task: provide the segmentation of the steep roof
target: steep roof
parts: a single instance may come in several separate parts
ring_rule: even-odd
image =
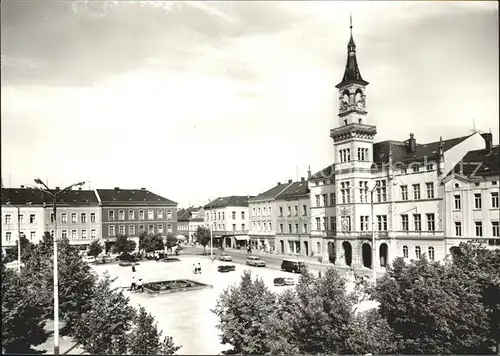
[[[29,188],[3,188],[2,190],[1,197],[2,205],[7,203],[7,201],[13,204],[23,205],[29,203],[33,205],[43,205],[41,204],[52,205],[53,200],[52,196],[37,189]],[[92,190],[67,190],[57,196],[56,201],[58,205],[98,205],[99,202],[94,191]],[[53,190],[51,192],[55,193],[57,191]]]
[[[148,205],[177,205],[176,202],[153,193],[145,189],[122,189],[117,188],[113,189],[96,189],[103,205],[135,205],[139,204]]]
[[[179,209],[177,213],[177,220],[180,221],[191,221],[189,220],[195,221],[202,220],[204,219],[193,217],[193,212],[196,212],[202,208],[200,207],[191,207],[189,208],[183,209]]]
[[[344,85],[352,83],[357,83],[363,85],[368,85],[369,83],[362,78],[357,61],[356,54],[356,46],[353,38],[352,31],[352,23],[351,26],[351,36],[347,46],[348,48],[347,60],[345,69],[343,77],[340,83],[336,85],[337,89]]]
[[[226,197],[220,197],[207,204],[203,207],[204,209],[219,208],[231,206],[241,206],[248,207],[248,199],[254,197],[246,196],[230,196]]]
[[[255,200],[260,200],[265,199],[274,198],[282,192],[289,186],[294,183],[278,183],[277,185],[260,194],[255,197],[251,198],[250,201]]]
[[[300,182],[295,182],[290,184],[285,190],[276,197],[276,199],[280,200],[281,199],[286,199],[299,196],[304,195],[309,193],[308,182],[306,181],[298,181]]]
[[[470,151],[465,155],[461,162],[456,165],[453,170],[453,173],[463,175],[472,178],[491,176],[500,176],[500,151],[499,146],[493,146],[491,152],[485,148],[485,149]]]
[[[309,179],[334,179],[334,174],[335,166],[336,165],[332,164],[330,165],[316,173],[312,175],[311,176]]]

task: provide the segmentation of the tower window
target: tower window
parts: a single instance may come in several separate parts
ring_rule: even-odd
[[[348,123],[348,121],[346,120],[344,120],[345,125],[349,124]]]
[[[359,124],[362,124],[362,119],[359,119]]]

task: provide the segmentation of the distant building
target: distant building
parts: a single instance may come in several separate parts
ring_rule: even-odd
[[[186,242],[190,243],[194,242],[194,233],[197,231],[198,227],[203,227],[205,226],[204,222],[205,212],[202,207],[192,207],[185,209],[179,209],[177,213],[178,231],[178,235],[182,235],[186,238]]]
[[[248,204],[249,196],[229,196],[227,197],[219,197],[203,207],[205,214],[205,226],[212,229],[212,233],[214,240],[214,246],[230,247],[246,245],[249,238],[248,234],[249,230],[249,217]]]
[[[98,189],[96,190],[102,209],[102,234],[103,238],[106,242],[107,249],[115,240],[117,235],[126,235],[138,242],[140,233],[144,231],[153,234],[157,233],[165,236],[169,234],[177,235],[177,203],[173,201],[153,193],[144,188],[138,189],[121,189],[117,187],[113,189]]]

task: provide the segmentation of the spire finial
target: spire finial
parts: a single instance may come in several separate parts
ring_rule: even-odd
[[[353,29],[352,22],[352,14],[350,11],[350,33],[352,38],[352,27]]]

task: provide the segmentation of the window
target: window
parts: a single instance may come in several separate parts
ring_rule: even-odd
[[[167,233],[172,233],[173,229],[172,231],[172,224],[167,224]]]
[[[129,210],[128,213],[128,219],[131,220],[135,220],[135,215],[133,210]]]
[[[461,222],[455,222],[455,235],[458,236],[462,236],[461,226]]]
[[[148,210],[148,220],[154,220],[154,211],[152,210]]]
[[[267,214],[267,207],[264,207],[263,210],[263,215],[266,216]]]
[[[460,185],[457,183],[455,183],[454,186],[454,188],[458,188],[456,189],[460,188]]]
[[[87,223],[87,214],[85,213],[81,213],[81,223]]]
[[[408,215],[406,214],[402,214],[401,217],[402,227],[402,231],[409,231],[409,222]]]
[[[71,233],[71,238],[73,239],[77,239],[77,230],[72,230]]]
[[[323,194],[322,196],[323,200],[323,206],[328,206],[328,196],[327,194]]]
[[[499,193],[497,192],[492,192],[491,195],[491,207],[494,208],[499,208]]]
[[[432,171],[434,167],[433,164],[427,164],[426,169],[428,171]]]
[[[378,229],[380,231],[387,231],[387,216],[385,215],[377,215],[377,219]]]
[[[61,238],[63,239],[67,239],[68,237],[67,230],[62,230],[61,233]]]
[[[115,226],[112,225],[108,227],[108,234],[110,237],[114,237],[115,235]]]
[[[408,246],[404,245],[406,246],[403,246],[403,256],[404,258],[408,258]]]
[[[6,232],[6,242],[10,242],[12,238],[12,233],[10,232]]]
[[[368,181],[361,181],[359,182],[360,194],[360,202],[365,203],[369,202],[368,201]]]
[[[125,233],[125,227],[124,225],[120,225],[118,229],[120,235],[124,235]]]
[[[90,237],[93,239],[97,238],[96,237],[96,229],[91,229],[90,232]]]
[[[420,167],[417,165],[418,166],[414,166],[413,169],[413,173],[416,173],[420,171]]]
[[[71,222],[73,223],[77,223],[77,215],[76,213],[72,213],[71,216]]]
[[[291,206],[288,206],[287,208],[288,212],[288,216],[291,216],[292,215]]]
[[[434,249],[431,245],[431,247],[428,247],[428,255],[430,260],[433,261],[435,258]]]
[[[307,207],[308,206],[304,205],[302,207],[303,212],[302,214],[303,216],[307,216]],[[498,202],[498,199],[497,200]]]
[[[81,238],[83,239],[87,239],[87,229],[86,231],[85,229],[81,231]]]
[[[148,227],[148,232],[150,233],[154,233],[154,226],[153,224],[149,224]]]
[[[114,212],[115,211],[111,210],[109,211],[108,212],[108,219],[109,221],[113,221],[115,216],[114,213]]]
[[[54,213],[50,213],[50,222],[53,223],[54,223]]]
[[[67,213],[62,213],[61,216],[61,222],[63,223],[67,223]]]
[[[430,214],[426,214],[427,223],[427,227],[428,231],[435,231],[435,217],[433,213],[428,213]]]
[[[500,237],[499,224],[499,222],[497,221],[491,223],[492,225],[492,236],[495,237]]]
[[[283,233],[283,228],[284,228],[282,223],[281,225],[280,223],[280,233]]]
[[[307,231],[307,223],[304,223],[303,225],[303,229],[304,233],[307,233],[308,229]]]
[[[232,224],[232,230],[235,231],[236,231],[236,224]]]
[[[331,217],[330,219],[331,227],[332,231],[336,232],[337,228],[336,221],[336,217]]]
[[[35,214],[30,214],[29,220],[31,224],[35,223]]]
[[[145,211],[143,210],[139,210],[139,220],[145,220]]]
[[[128,232],[129,236],[134,236],[135,234],[135,225],[129,225]]]
[[[254,208],[252,208],[252,216],[256,216],[256,209]]]
[[[350,161],[350,149],[341,149],[340,151],[339,149],[340,158],[340,162],[346,162]]]
[[[320,207],[321,206],[320,201],[320,195],[315,195],[316,205],[316,207]]]
[[[413,185],[414,200],[419,200],[420,198],[420,184],[413,184],[412,187]]]
[[[368,149],[366,148],[359,148],[357,149],[358,157],[358,161],[367,161],[368,159]]]
[[[477,209],[481,209],[482,207],[482,205],[481,194],[479,193],[475,194],[474,195],[474,208]]]
[[[163,224],[158,224],[158,233],[163,234]]]
[[[159,220],[163,220],[163,209],[157,209],[157,219]]]
[[[316,247],[316,252],[317,254],[321,253],[321,246],[320,242],[317,242]]]
[[[321,231],[321,225],[320,218],[318,217],[316,217],[316,227],[317,231]]]
[[[236,219],[236,213],[234,210],[232,213],[232,219]]]
[[[421,256],[421,248],[418,246],[416,246],[415,249],[415,254],[416,258],[420,258]]]
[[[377,201],[380,202],[385,202],[387,199],[387,192],[386,181],[384,180],[377,180],[376,183],[377,189],[376,187],[377,197]]]
[[[496,239],[489,239],[488,242],[489,245],[493,246],[497,245],[495,246],[500,246],[500,239],[498,238]]]
[[[428,182],[430,183],[426,183],[427,199],[433,199],[434,197],[434,186],[433,182]]]
[[[24,223],[23,222],[24,215],[22,214],[20,214],[18,218],[20,223]]]
[[[330,206],[334,206],[335,204],[335,193],[331,193],[330,196]]]
[[[90,213],[90,219],[91,223],[95,223],[96,221],[96,214],[94,213]]]
[[[497,185],[497,181],[492,181],[491,184],[493,185]]]
[[[360,216],[360,231],[368,231],[368,216]]]
[[[245,231],[245,224],[241,224],[241,227],[242,231]],[[269,229],[272,230],[272,225],[273,224],[269,223]]]
[[[279,211],[280,217],[283,217],[283,207],[279,207]]]
[[[166,215],[166,219],[169,220],[173,219],[172,218],[172,210],[168,209],[167,210]]]
[[[241,211],[241,219],[244,220],[245,218],[245,211]],[[269,213],[270,215],[271,211],[269,208]]]
[[[298,216],[298,207],[296,204],[294,207],[294,215],[297,216]]]
[[[34,241],[35,237],[36,237],[36,233],[35,231],[31,231],[30,234],[30,241]]]
[[[342,182],[341,184],[341,188],[342,202],[343,204],[348,203],[350,203],[350,183],[348,182]]]
[[[257,210],[258,210],[258,215],[261,216],[261,209],[259,206]]]
[[[295,230],[298,235],[299,232],[299,224],[295,224]]]
[[[480,237],[484,236],[483,235],[482,230],[482,222],[477,222],[476,220],[475,225],[475,236]]]
[[[417,231],[421,231],[421,215],[419,214],[415,214],[413,215],[414,221],[414,230]]]
[[[142,233],[140,232],[145,232],[145,225],[141,224],[140,226],[139,224],[139,232]]]
[[[401,188],[401,193],[402,199],[403,201],[407,201],[408,199],[408,189],[407,185],[403,185],[399,188]]]
[[[288,224],[288,232],[291,233],[292,233],[292,224]]]
[[[118,213],[118,220],[122,221],[125,220],[125,211],[123,210],[119,210]]]
[[[454,206],[455,210],[461,210],[461,196],[459,195],[454,195]]]

